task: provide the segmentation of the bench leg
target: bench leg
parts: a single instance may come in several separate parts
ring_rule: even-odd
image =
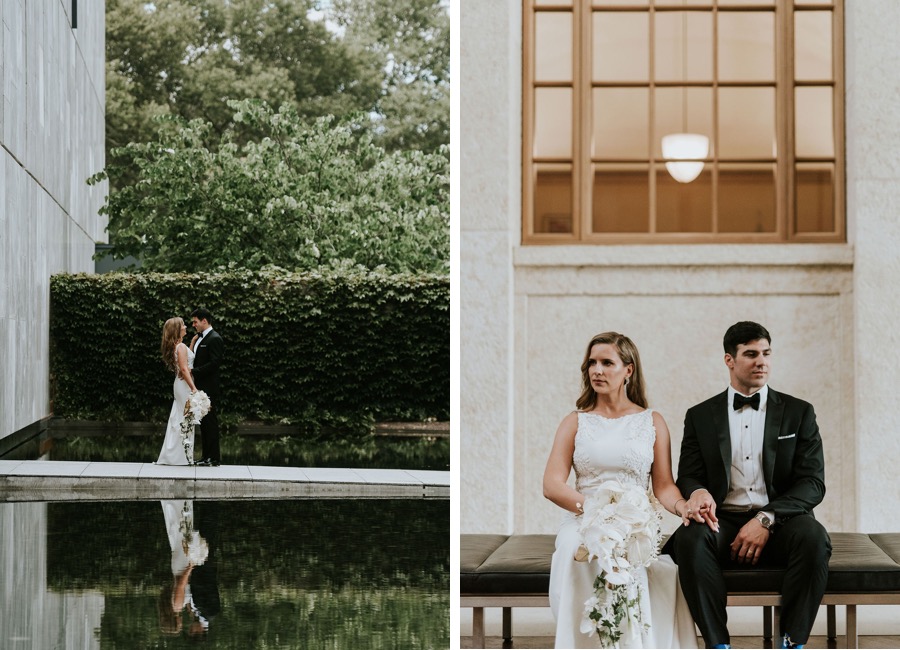
[[[763,606],[763,633],[764,647],[771,647],[773,633],[772,610],[772,606]]]
[[[780,648],[781,644],[782,636],[780,619],[781,613],[781,606],[773,606],[773,630],[777,644]]]
[[[504,641],[509,642],[512,640],[512,607],[504,607],[502,610],[502,636]]]
[[[484,607],[473,607],[473,648],[483,649],[485,645],[484,611]]]
[[[827,639],[828,647],[831,648],[836,647],[836,605],[826,605],[827,617]]]
[[[858,648],[858,641],[857,618],[856,605],[847,604],[846,609],[846,634],[847,648]]]

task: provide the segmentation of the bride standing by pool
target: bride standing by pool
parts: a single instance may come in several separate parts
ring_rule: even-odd
[[[193,427],[185,440],[182,435],[181,426],[185,418],[184,410],[186,401],[197,391],[191,372],[193,365],[194,353],[183,341],[187,331],[184,321],[179,317],[172,317],[164,323],[161,345],[161,356],[168,369],[176,374],[173,386],[173,403],[168,420],[165,437],[157,464],[172,465],[193,465],[194,429]]]

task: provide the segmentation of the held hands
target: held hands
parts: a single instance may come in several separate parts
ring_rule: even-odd
[[[716,504],[710,493],[705,489],[702,488],[694,491],[681,512],[683,525],[688,526],[693,521],[700,523],[706,523],[714,532],[719,532],[718,520],[715,514],[716,508]]]
[[[763,549],[768,541],[771,534],[755,517],[742,527],[735,539],[731,544],[731,559],[741,564],[757,564]]]

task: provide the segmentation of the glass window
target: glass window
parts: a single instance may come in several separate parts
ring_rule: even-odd
[[[845,241],[845,221],[843,201],[843,0],[524,0],[523,243],[583,243],[734,241]]]

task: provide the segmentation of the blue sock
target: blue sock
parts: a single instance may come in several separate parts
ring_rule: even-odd
[[[786,649],[803,649],[805,645],[801,644],[794,644],[791,640],[789,634],[784,634],[782,642],[781,648]]]
[[[730,649],[732,645],[728,644],[718,644],[714,646],[714,648],[719,649]]]

